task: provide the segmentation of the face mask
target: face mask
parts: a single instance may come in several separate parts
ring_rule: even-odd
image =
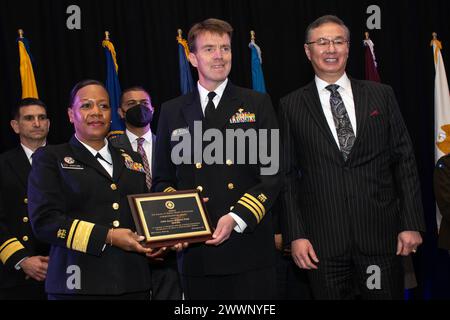
[[[141,128],[147,126],[152,120],[153,113],[151,109],[148,108],[148,107],[141,104],[138,104],[134,106],[127,110],[125,116],[126,122],[130,123],[132,126]]]

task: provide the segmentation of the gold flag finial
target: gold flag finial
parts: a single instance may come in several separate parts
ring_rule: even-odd
[[[254,30],[252,30],[250,31],[251,41],[255,41],[255,37],[256,39],[255,34]]]
[[[365,36],[365,40],[369,40],[370,39],[369,36],[369,32],[366,31],[364,34]]]
[[[19,38],[22,39],[24,38],[24,33],[23,29],[18,29]]]
[[[109,31],[105,31],[105,40],[108,41],[110,40],[110,36],[109,38],[110,34]]]
[[[432,35],[433,40],[437,40],[437,33],[435,32],[433,32]]]
[[[182,35],[182,29],[177,29],[178,38],[179,36],[181,39]]]

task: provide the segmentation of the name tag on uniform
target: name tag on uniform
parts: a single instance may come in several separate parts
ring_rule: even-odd
[[[61,163],[61,167],[64,169],[75,170],[84,170],[84,167],[78,164],[73,164]]]
[[[85,168],[81,166],[82,165],[76,163],[76,162],[72,157],[68,156],[67,155],[64,159],[64,162],[61,163],[61,167],[64,169],[75,170],[82,170]]]
[[[174,130],[173,130],[171,135],[172,137],[179,136],[186,134],[189,134],[189,132],[188,128],[179,128]]]

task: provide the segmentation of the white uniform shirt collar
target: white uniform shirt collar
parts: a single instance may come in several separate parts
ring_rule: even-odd
[[[197,85],[199,93],[200,99],[201,104],[203,113],[209,100],[208,95],[209,91],[205,88],[198,82]],[[228,78],[218,86],[214,91],[216,95],[213,100],[213,102],[216,108],[217,108],[228,82]]]
[[[100,154],[107,162],[112,163],[112,157],[110,151],[108,147],[108,141],[106,138],[104,139],[105,143],[105,146],[103,147],[98,151],[93,148],[90,146],[84,143],[75,135],[75,136],[80,143],[95,157],[97,153],[101,153]]]
[[[21,145],[27,157],[27,158],[31,165],[32,163],[32,156],[34,152],[35,151],[33,151],[29,148],[23,144],[21,142]],[[46,144],[46,142],[43,142],[45,143],[41,146],[45,146]]]

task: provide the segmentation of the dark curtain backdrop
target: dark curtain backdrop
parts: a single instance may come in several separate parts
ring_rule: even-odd
[[[420,287],[409,293],[416,298],[450,298],[450,265],[447,252],[436,248],[435,208],[432,187],[432,174],[434,166],[434,118],[433,107],[434,69],[432,51],[430,47],[431,34],[434,30],[443,44],[444,62],[450,75],[450,53],[446,49],[450,44],[450,29],[448,23],[450,12],[450,1],[416,1],[272,0],[154,0],[95,0],[91,1],[63,0],[39,0],[33,1],[1,0],[0,7],[0,152],[12,147],[18,142],[9,125],[11,107],[19,100],[21,91],[18,64],[17,29],[22,28],[30,41],[40,98],[48,104],[51,121],[49,143],[60,143],[68,140],[73,131],[66,115],[69,90],[78,81],[85,78],[105,80],[106,72],[104,52],[101,46],[105,30],[109,30],[118,55],[119,73],[122,88],[137,84],[145,86],[150,92],[157,111],[161,103],[180,94],[176,35],[178,27],[183,29],[185,37],[191,24],[209,17],[221,18],[230,22],[235,30],[233,38],[233,66],[230,78],[236,84],[247,87],[251,86],[249,31],[254,30],[263,54],[263,66],[267,88],[276,107],[279,98],[312,80],[313,72],[303,50],[304,31],[308,24],[319,16],[330,13],[338,15],[346,22],[352,34],[348,74],[356,78],[364,78],[364,54],[362,42],[368,16],[366,10],[369,5],[376,4],[381,8],[381,30],[369,31],[375,46],[381,80],[394,88],[405,120],[414,144],[421,179],[428,230],[423,247],[414,258]],[[81,9],[81,30],[67,30],[67,6],[77,4]],[[154,126],[158,125],[156,116]]]

